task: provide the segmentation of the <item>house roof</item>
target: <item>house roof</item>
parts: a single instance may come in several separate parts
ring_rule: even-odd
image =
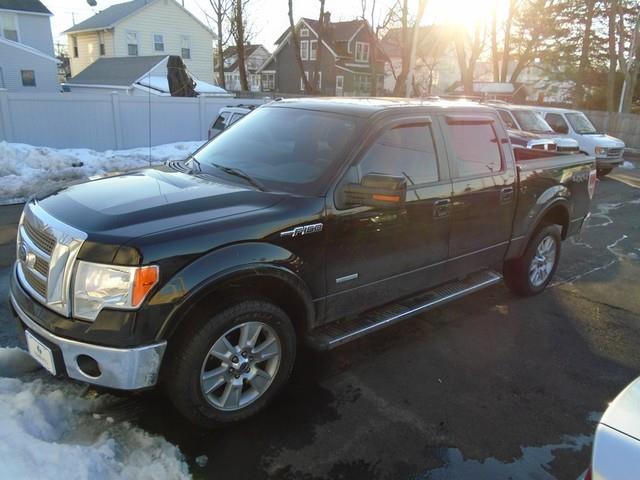
[[[169,56],[167,55],[161,55],[159,56],[117,57],[101,58],[96,61],[66,82],[71,85],[101,85],[129,87]]]
[[[140,9],[144,7],[153,0],[133,0],[128,2],[116,4],[111,6],[91,17],[75,25],[62,33],[71,33],[75,32],[100,29],[112,27],[116,23]]]
[[[47,8],[40,0],[0,0],[0,9],[4,9],[9,10],[30,12],[35,13],[41,13],[50,15],[52,14]]]
[[[342,49],[337,44],[343,42],[348,42],[355,33],[364,25],[369,25],[365,20],[350,20],[352,21],[334,22],[329,22],[328,27],[325,27],[325,31],[322,39],[335,51],[339,53]],[[319,21],[316,19],[312,19],[304,17],[301,20],[307,24],[312,29],[317,33],[319,29]],[[291,29],[289,26],[275,42],[276,45],[285,40]]]
[[[22,51],[51,61],[57,63],[61,63],[57,58],[47,55],[39,50],[27,45],[0,37],[0,45],[3,45],[17,49]]]
[[[231,72],[235,70],[238,66],[237,53],[237,46],[230,46],[224,50],[223,55],[225,59],[235,56],[237,57],[232,64],[228,66],[225,66],[225,71]],[[245,47],[245,58],[249,58],[253,53],[261,47],[265,48],[260,44],[247,44]],[[218,65],[217,58],[216,59],[216,69],[218,68],[217,65]]]

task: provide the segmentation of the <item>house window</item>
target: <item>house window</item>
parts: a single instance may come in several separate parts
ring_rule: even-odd
[[[321,71],[317,71],[318,75],[316,79],[316,87],[319,91],[322,87],[322,73]]]
[[[341,95],[343,91],[344,85],[344,76],[342,75],[337,75],[336,78],[336,93],[337,95]]]
[[[191,59],[191,41],[189,36],[183,36],[185,35],[181,36],[181,55],[183,59]]]
[[[252,74],[250,75],[251,85],[251,90],[254,91],[259,91],[260,89],[260,75],[256,74]]]
[[[300,55],[302,60],[308,60],[309,58],[309,42],[308,40],[304,40],[300,42]]]
[[[300,37],[308,37],[309,35],[309,30],[307,28],[303,28],[301,29],[300,30]]]
[[[275,89],[275,72],[271,71],[272,72],[263,72],[262,75],[262,87],[264,91],[274,91]]]
[[[0,14],[0,30],[1,36],[8,40],[18,42],[19,40],[18,34],[17,19],[16,15],[10,14]]]
[[[369,95],[371,88],[371,80],[370,75],[366,74],[355,74],[354,77],[356,95]]]
[[[21,74],[22,84],[25,87],[35,87],[36,85],[35,73],[34,70],[21,70]]]
[[[74,36],[72,37],[73,49],[73,54],[74,58],[78,58],[79,57],[78,40],[76,36]]]
[[[105,54],[105,50],[104,33],[102,32],[98,32],[99,50],[100,56],[104,56]]]
[[[309,60],[315,61],[317,58],[317,40],[311,40],[310,43],[310,47]]]
[[[304,82],[302,78],[300,78],[300,90],[303,91],[305,90],[305,86]],[[310,72],[306,71],[304,73],[307,80],[309,79],[309,73]]]
[[[356,42],[356,61],[359,62],[365,62],[365,63],[369,61],[369,43],[363,42]]]
[[[159,52],[165,52],[164,36],[161,34],[154,34],[154,51]]]
[[[138,36],[137,32],[128,31],[126,34],[128,54],[130,56],[138,56],[139,53],[138,48]]]

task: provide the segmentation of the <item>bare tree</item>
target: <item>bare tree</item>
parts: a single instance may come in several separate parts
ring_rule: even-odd
[[[298,37],[298,32],[296,31],[293,14],[293,0],[288,0],[288,5],[289,9],[288,12],[290,27],[290,31],[293,45],[294,53],[298,67],[300,78],[303,84],[305,93],[312,94],[314,89],[305,74],[300,51],[300,43]]]
[[[217,38],[217,50],[216,54],[218,67],[218,83],[221,87],[226,89],[226,85],[224,67],[224,50],[231,36],[230,29],[228,28],[229,16],[232,5],[231,0],[209,0],[213,11],[213,16],[212,18],[216,26]]]
[[[390,60],[381,46],[380,40],[397,18],[398,1],[389,8],[381,21],[377,21],[381,18],[377,16],[377,0],[371,0],[371,8],[369,9],[367,0],[361,0],[362,14],[362,19],[367,21],[366,15],[369,13],[370,42],[371,46],[370,55],[370,70],[371,82],[369,95],[373,96],[377,96],[379,92],[377,64],[380,60],[384,60],[389,63],[392,73],[396,77]]]
[[[511,38],[511,29],[517,8],[517,0],[510,0],[504,30],[504,38],[502,55],[502,59],[500,79],[501,82],[506,82],[507,79],[510,58],[511,44],[510,46]]]
[[[408,76],[410,49],[410,38],[409,19],[408,0],[402,0],[400,11],[401,38],[400,42],[401,48],[401,72],[397,75],[394,90],[394,96],[402,96],[404,93],[406,80]]]
[[[622,15],[618,16],[619,34],[619,46],[618,51],[620,68],[624,76],[624,81],[619,103],[618,112],[629,112],[631,106],[633,94],[637,80],[640,75],[640,14],[636,14],[635,25],[631,37],[628,53],[628,58],[625,58],[625,33],[624,20]]]
[[[584,99],[585,88],[584,87],[584,77],[586,74],[590,61],[590,54],[592,38],[592,28],[595,8],[596,0],[585,0],[586,11],[585,12],[584,29],[580,53],[580,58],[577,75],[575,83],[574,100],[574,104],[577,106],[581,105]]]
[[[238,67],[241,86],[241,90],[248,91],[249,87],[246,68],[246,61],[245,48],[247,39],[245,33],[247,26],[244,14],[246,7],[250,0],[232,0],[232,14],[231,29],[232,35],[235,41]]]
[[[495,4],[492,9],[491,24],[491,40],[492,56],[491,54],[493,69],[493,82],[500,82],[500,60],[498,56],[497,35],[497,9]]]
[[[608,12],[608,48],[609,66],[607,78],[607,111],[610,112],[614,111],[615,107],[615,91],[616,69],[618,61],[616,47],[616,37],[618,8],[618,4],[617,0],[610,0]]]
[[[419,0],[418,11],[416,19],[413,26],[412,39],[409,58],[409,68],[407,73],[407,77],[405,81],[405,96],[409,97],[411,93],[412,87],[414,84],[414,74],[416,58],[416,52],[419,40],[420,23],[424,14],[427,2],[427,0]]]
[[[473,85],[475,68],[478,60],[484,50],[486,38],[486,26],[477,21],[472,37],[462,30],[456,34],[454,42],[457,56],[460,73],[465,95],[473,95]]]

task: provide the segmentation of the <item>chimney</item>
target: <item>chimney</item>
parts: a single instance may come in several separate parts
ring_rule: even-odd
[[[330,24],[331,20],[331,13],[328,11],[324,13],[323,18],[323,23],[326,27],[327,26]]]

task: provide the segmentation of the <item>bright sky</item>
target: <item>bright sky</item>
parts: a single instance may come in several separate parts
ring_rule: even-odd
[[[497,5],[500,18],[504,14],[508,0],[428,0],[427,10],[422,23],[426,24],[446,22],[458,22],[471,26],[479,19],[489,19],[492,4]],[[254,43],[261,43],[271,49],[275,40],[288,26],[288,0],[250,0],[248,10],[256,35]],[[77,23],[114,4],[123,2],[123,0],[97,0],[98,7],[93,8],[88,5],[86,0],[42,0],[53,14],[52,23],[54,42],[66,43],[65,36],[60,37],[61,32],[68,28]],[[351,20],[361,15],[361,0],[325,0],[325,10],[331,12],[332,20]],[[319,0],[293,0],[295,20],[303,16],[317,19],[319,11]],[[204,11],[211,12],[209,0],[184,0],[185,7],[206,23]],[[377,0],[375,8],[382,16],[394,2],[394,0]],[[409,4],[413,10],[417,10],[418,0],[410,0]]]

